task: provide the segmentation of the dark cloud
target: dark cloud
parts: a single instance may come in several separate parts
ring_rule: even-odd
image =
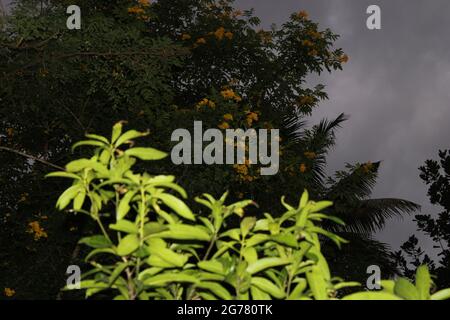
[[[299,1],[241,0],[236,2],[240,8],[254,7],[257,15],[261,17],[265,28],[272,23],[281,24],[286,21],[291,13],[303,9],[309,11],[311,19],[318,21],[323,28],[328,27],[342,36],[336,44],[349,54],[350,60],[342,71],[312,79],[326,84],[330,100],[322,104],[313,114],[313,121],[317,121],[323,117],[332,117],[344,112],[350,115],[350,119],[338,133],[338,144],[329,157],[329,172],[343,168],[346,162],[383,161],[378,184],[375,189],[373,197],[397,197],[415,201],[423,206],[422,212],[431,213],[440,211],[430,205],[426,195],[426,187],[418,176],[418,167],[428,158],[436,158],[438,148],[449,148],[450,90],[450,42],[446,40],[450,29],[450,2],[446,0],[425,1],[417,0],[375,1],[353,0],[319,0]],[[410,217],[403,220],[393,220],[376,236],[396,248],[417,228]],[[366,8],[373,3],[379,5],[382,11],[382,29],[370,31],[366,27]],[[422,237],[422,246],[431,250],[433,244]]]

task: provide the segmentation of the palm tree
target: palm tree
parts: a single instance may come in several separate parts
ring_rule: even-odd
[[[326,156],[335,143],[335,131],[347,118],[342,114],[332,121],[324,119],[310,130],[298,131],[305,123],[292,121],[287,125],[290,131],[289,138],[297,143],[300,150],[306,146],[316,155],[311,168],[309,188],[315,197],[334,201],[334,206],[327,212],[344,220],[346,224],[344,227],[331,223],[324,223],[325,228],[337,233],[351,242],[338,252],[332,243],[325,243],[325,251],[327,251],[334,270],[338,274],[363,281],[367,278],[366,269],[369,265],[374,264],[380,266],[384,277],[393,276],[397,271],[390,249],[388,245],[375,239],[373,235],[384,228],[388,220],[395,217],[402,217],[420,209],[419,205],[407,200],[394,198],[382,198],[378,199],[370,198],[373,189],[376,183],[381,162],[347,165],[346,170],[336,172],[332,178],[325,175]]]

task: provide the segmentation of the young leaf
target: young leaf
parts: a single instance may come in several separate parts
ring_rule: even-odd
[[[285,298],[285,294],[282,289],[281,289],[270,281],[264,278],[260,277],[252,277],[251,282],[252,286],[255,286],[261,290],[269,294],[273,297],[279,299]]]
[[[151,148],[132,148],[125,151],[125,154],[129,156],[138,158],[142,160],[159,160],[165,158],[167,155],[167,153]]]
[[[195,221],[195,218],[192,212],[186,204],[181,200],[172,195],[168,194],[161,194],[157,196],[157,197],[163,201],[165,205],[166,205],[173,210],[179,215],[189,220],[194,221]]]
[[[139,240],[137,235],[133,234],[130,234],[126,236],[119,242],[117,249],[117,254],[121,256],[125,256],[130,254],[137,250],[139,246]]]

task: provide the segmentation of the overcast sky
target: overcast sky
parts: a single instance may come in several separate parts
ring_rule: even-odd
[[[361,0],[237,0],[238,6],[243,9],[254,8],[265,28],[273,23],[280,24],[287,20],[291,13],[304,9],[309,13],[311,19],[320,23],[321,27],[328,27],[341,36],[337,44],[351,57],[344,70],[320,77],[320,81],[325,84],[330,100],[320,105],[313,115],[314,122],[324,117],[332,118],[342,112],[351,116],[337,134],[337,145],[329,158],[329,172],[344,168],[345,162],[383,161],[378,182],[373,197],[398,197],[414,201],[422,205],[422,213],[437,213],[441,208],[431,206],[426,195],[427,189],[418,176],[418,168],[427,158],[437,158],[438,149],[449,149],[450,125],[450,44],[448,40],[450,27],[450,0],[425,1],[421,0],[369,1]],[[390,243],[395,250],[417,229],[411,218],[402,220],[392,220],[377,237],[381,240]],[[366,26],[366,8],[372,4],[380,5],[381,10],[382,30],[368,30]],[[432,244],[421,236],[423,248],[431,249]]]

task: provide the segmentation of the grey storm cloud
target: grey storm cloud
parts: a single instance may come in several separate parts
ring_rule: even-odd
[[[342,71],[311,78],[311,82],[325,83],[329,99],[320,105],[313,115],[311,124],[325,117],[332,118],[343,112],[351,117],[338,132],[336,146],[329,156],[329,173],[344,168],[346,162],[350,163],[382,160],[379,179],[372,197],[396,197],[410,200],[422,205],[422,213],[438,213],[440,208],[431,206],[426,196],[427,188],[420,179],[418,168],[426,159],[436,158],[438,149],[450,148],[450,102],[450,43],[447,39],[450,28],[450,2],[446,0],[423,1],[419,0],[374,1],[356,0],[312,0],[306,1],[282,0],[278,1],[264,0],[241,0],[236,3],[242,9],[255,8],[255,14],[262,19],[262,26],[267,27],[274,23],[280,25],[287,20],[290,14],[305,9],[313,20],[319,22],[321,28],[329,28],[341,36],[337,43],[351,58]],[[411,217],[389,221],[385,229],[377,234],[377,238],[390,244],[395,250],[417,229]],[[382,30],[369,30],[366,26],[366,8],[374,3],[381,8]],[[425,237],[419,237],[423,248],[432,250],[432,243]]]

